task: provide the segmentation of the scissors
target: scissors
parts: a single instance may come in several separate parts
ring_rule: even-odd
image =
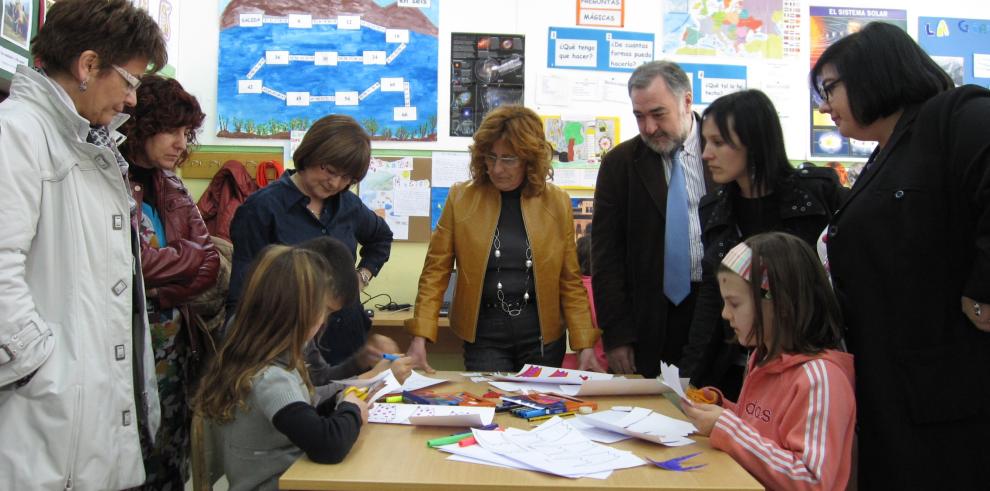
[[[366,399],[368,395],[368,388],[362,387],[349,386],[345,389],[344,394],[345,396],[349,394],[355,394],[355,396],[362,400]]]
[[[362,400],[366,400],[370,396],[375,394],[386,385],[386,381],[383,379],[370,386],[364,387],[350,386],[345,389],[344,395],[353,394]]]
[[[710,395],[706,393],[703,389],[688,388],[685,392],[685,394],[691,401],[696,403],[715,404],[717,403],[717,395]]]
[[[658,467],[666,470],[682,472],[697,469],[705,466],[708,464],[700,464],[696,465],[682,466],[681,462],[692,458],[701,454],[701,452],[694,453],[662,461],[657,461],[647,458],[651,462]]]

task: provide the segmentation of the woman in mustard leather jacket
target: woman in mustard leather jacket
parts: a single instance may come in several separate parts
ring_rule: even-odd
[[[174,170],[188,157],[187,146],[195,141],[195,133],[205,117],[195,97],[185,91],[177,81],[154,75],[144,75],[137,92],[138,105],[127,110],[131,117],[120,129],[129,138],[120,150],[130,164],[128,175],[132,194],[137,205],[136,216],[141,243],[142,272],[146,287],[148,314],[162,410],[162,421],[153,448],[143,439],[146,475],[144,489],[182,489],[188,477],[188,455],[191,415],[187,399],[195,374],[199,351],[203,347],[205,339],[192,320],[187,304],[194,297],[215,284],[219,267],[219,256],[197,207]]]
[[[515,371],[527,363],[560,367],[565,351],[564,326],[568,329],[571,348],[579,352],[579,369],[603,371],[595,359],[592,347],[600,334],[591,322],[590,311],[577,260],[570,199],[566,193],[548,181],[552,148],[544,137],[542,122],[536,112],[520,106],[501,106],[487,115],[475,135],[471,151],[471,180],[453,185],[429,247],[419,283],[414,318],[407,320],[405,328],[414,337],[407,352],[421,367],[431,370],[426,359],[425,340],[436,341],[439,311],[456,260],[458,275],[450,315],[451,328],[464,342],[465,369],[472,371]]]

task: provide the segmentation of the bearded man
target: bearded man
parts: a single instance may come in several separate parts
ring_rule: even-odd
[[[677,64],[669,61],[655,61],[636,68],[628,82],[628,89],[640,135],[620,144],[605,155],[597,179],[592,227],[592,275],[594,298],[610,370],[616,373],[638,373],[648,378],[659,375],[661,361],[677,364],[687,339],[694,310],[695,293],[701,280],[703,250],[698,212],[698,202],[714,185],[701,157],[704,146],[700,117],[692,111],[693,94],[689,78]]]

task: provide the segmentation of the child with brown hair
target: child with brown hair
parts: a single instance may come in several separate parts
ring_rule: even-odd
[[[196,399],[196,409],[219,426],[224,441],[223,466],[232,490],[277,489],[278,477],[304,453],[312,460],[322,463],[339,463],[347,454],[357,438],[362,424],[368,422],[367,404],[353,394],[328,398],[314,408],[315,394],[304,359],[303,348],[322,327],[329,314],[354,301],[357,294],[353,281],[339,280],[327,260],[315,251],[277,245],[266,248],[251,267],[237,311],[218,355],[202,380]],[[346,276],[350,279],[352,267],[348,266]]]
[[[738,402],[726,401],[716,389],[706,388],[705,392],[717,400],[717,404],[683,404],[684,411],[703,435],[710,435],[712,446],[728,453],[768,489],[812,489],[843,490],[849,482],[856,412],[852,355],[839,351],[842,340],[839,308],[821,264],[809,245],[792,235],[774,232],[754,236],[733,248],[722,261],[717,275],[724,306],[722,315],[730,324],[741,344],[752,349]]]

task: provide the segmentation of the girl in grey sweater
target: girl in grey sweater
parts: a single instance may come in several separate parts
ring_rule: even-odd
[[[320,255],[308,250],[278,245],[267,247],[252,266],[242,299],[220,351],[201,383],[196,398],[196,409],[219,426],[224,441],[223,462],[231,491],[254,489],[277,489],[277,478],[304,453],[312,460],[321,463],[339,463],[349,452],[368,416],[366,403],[353,394],[331,397],[314,406],[314,389],[307,372],[303,349],[324,323],[327,315],[354,301],[358,291],[349,252],[342,244],[336,243],[341,254]]]

